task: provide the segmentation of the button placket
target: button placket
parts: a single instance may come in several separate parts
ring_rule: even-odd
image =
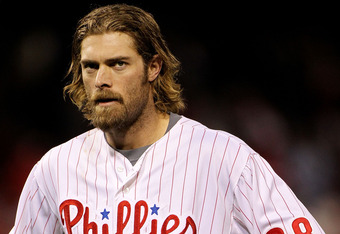
[[[134,189],[131,187],[135,182],[138,173],[141,167],[140,163],[137,165],[133,166],[124,161],[123,160],[127,160],[125,158],[121,161],[122,160],[117,160],[116,163],[115,172],[116,170],[116,175],[119,179],[119,187],[115,196],[131,196],[131,191]]]

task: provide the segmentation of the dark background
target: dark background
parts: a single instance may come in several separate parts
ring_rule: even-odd
[[[335,6],[317,3],[315,5],[277,2],[269,4],[226,3],[215,1],[203,1],[190,4],[183,1],[124,1],[136,5],[152,13],[159,24],[170,48],[182,63],[182,70],[179,82],[184,86],[184,94],[188,107],[183,114],[202,122],[212,128],[225,130],[241,138],[262,155],[288,184],[316,218],[327,233],[338,233],[340,216],[339,180],[340,150],[340,35],[339,28],[340,18]],[[67,2],[51,1],[0,1],[0,39],[1,47],[0,62],[1,151],[0,162],[0,233],[8,233],[14,222],[16,207],[22,187],[30,170],[47,150],[91,128],[68,99],[63,99],[62,89],[66,82],[65,78],[70,62],[72,37],[78,20],[95,7],[113,3],[114,1],[72,1]]]

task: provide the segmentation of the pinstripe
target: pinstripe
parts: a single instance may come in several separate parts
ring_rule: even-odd
[[[66,166],[67,170],[67,189],[66,193],[68,197],[69,185],[69,163],[70,155],[71,153],[74,140],[74,138],[71,142],[71,144],[68,155],[67,160],[67,168]]]
[[[102,146],[102,137],[100,143],[101,146],[99,150],[96,158],[95,171],[96,171],[95,178],[95,185],[96,201],[96,209],[98,209],[98,190],[97,186],[98,170],[98,159],[101,152]]]
[[[170,136],[170,132],[166,135],[168,135],[167,141],[166,143],[164,156],[163,161],[161,173],[159,183],[159,188],[158,199],[158,203],[160,200],[161,191],[162,183],[162,178],[164,170],[166,155],[167,157],[167,150]]]
[[[52,197],[52,195],[49,188],[51,186],[47,186],[49,185],[49,181],[46,181],[47,177],[48,176],[45,176],[44,170],[43,168],[45,167],[41,167],[42,173],[44,175],[43,178],[45,185],[47,189],[47,193],[50,197],[52,200],[55,206],[56,204],[57,206],[57,203],[54,197],[53,195]]]
[[[32,228],[33,229],[35,225],[37,220],[42,206],[46,198],[44,197],[42,201],[41,202],[40,206],[36,215],[36,217],[34,222]]]
[[[240,144],[235,158],[230,172],[228,182],[227,188],[225,193],[224,200],[226,199],[229,189],[231,180],[230,181],[231,175],[232,173],[237,159],[240,151],[241,146]]]
[[[151,162],[151,164],[148,175],[147,190],[146,199],[150,198],[149,197],[149,193],[150,181],[152,169],[153,167],[154,155],[157,143],[158,142],[156,142],[153,147]]]
[[[216,188],[216,196],[214,208],[212,220],[211,224],[210,233],[212,233],[214,221],[215,214],[218,200],[219,194],[218,190],[220,189],[218,188]],[[229,137],[227,142],[225,148],[221,162],[220,167],[218,173],[217,179],[219,182],[220,178],[220,175],[222,167],[222,166],[224,163],[224,161],[226,154],[230,139],[230,137]]]
[[[195,185],[194,194],[192,209],[192,213],[194,213],[195,204],[196,200],[197,187],[198,181],[198,177],[199,165],[201,153],[203,140],[205,136],[206,131],[205,129],[200,143],[198,158],[197,160],[196,173]]]
[[[44,234],[48,223],[51,216],[51,213],[50,213],[45,224],[43,231]]]
[[[253,224],[250,219],[250,217],[249,219],[245,213],[244,213],[242,209],[239,208],[234,205],[234,207],[239,213],[243,213],[242,214],[251,225],[253,226]]]
[[[109,197],[108,188],[108,171],[107,169],[108,165],[108,161],[109,157],[107,152],[106,156],[105,165],[105,177],[106,181],[105,185],[106,184],[105,188],[106,194],[106,206],[108,206]]]
[[[58,154],[57,157],[57,179],[58,191],[60,191],[60,184],[59,180],[60,176],[59,171],[59,161],[60,153],[62,148],[62,144],[59,148]],[[60,197],[59,198],[60,200]]]
[[[187,175],[187,171],[189,156],[189,154],[191,147],[192,140],[194,132],[194,128],[192,128],[191,136],[190,139],[187,153],[186,158],[186,162],[184,175],[184,179],[182,189],[181,207],[181,209],[180,215],[182,215],[183,211],[183,205],[184,193],[186,181]]]
[[[30,201],[32,201],[39,190],[39,189],[38,187],[30,198]]]
[[[247,196],[244,194],[239,186],[237,186],[243,197],[247,200],[249,207],[253,207],[252,206]],[[253,209],[254,208],[250,208],[251,210],[251,212],[253,216],[255,223],[259,232],[260,234],[261,232],[257,222]],[[242,212],[243,215],[244,213],[241,208],[239,208]]]
[[[198,228],[200,227],[203,213],[203,211],[205,207],[206,197],[208,184],[209,180],[209,176],[211,167],[211,163],[213,155],[214,147],[215,147],[216,139],[218,135],[218,133],[217,131],[213,142],[213,143],[211,151],[211,155],[210,156],[208,170],[206,178],[206,182],[205,186],[204,193],[203,203],[201,209],[201,213],[200,211],[201,215],[199,221]]]
[[[172,203],[173,189],[175,177],[175,171],[177,163],[178,157],[178,152],[180,145],[183,129],[183,124],[181,130],[178,141],[178,143],[177,147],[175,160],[174,165],[172,169],[172,180],[170,194],[169,213],[170,212]]]
[[[134,198],[136,201],[137,197],[137,185],[139,176],[139,172],[137,172],[135,184]]]
[[[113,170],[115,172],[116,178],[116,187],[117,191],[119,187],[118,175],[116,169],[117,171],[116,166],[117,155],[116,151],[114,151],[113,160],[114,158],[113,162],[113,166],[112,164]]]
[[[32,217],[30,220],[30,221],[25,229],[26,229],[26,234],[29,229],[30,229],[32,221]]]
[[[88,203],[88,186],[87,177],[89,165],[90,156],[95,140],[95,136],[93,136],[93,140],[88,154],[87,157],[87,166],[85,174],[85,178],[86,192],[86,203]]]
[[[56,195],[57,193],[57,191],[53,181],[53,177],[51,172],[50,161],[51,157],[48,157],[48,163],[47,161],[48,165],[48,169],[50,177],[50,181],[55,193]],[[50,151],[49,156],[51,153]]]
[[[87,138],[88,137],[84,137],[84,139],[82,143],[79,151],[78,158],[76,166],[76,174],[75,172],[76,180],[76,186],[77,190],[76,194],[78,197],[79,188],[78,173],[78,168],[81,155],[82,150],[85,142]]]

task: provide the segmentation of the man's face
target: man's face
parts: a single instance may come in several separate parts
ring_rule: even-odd
[[[122,129],[131,126],[141,115],[150,100],[150,85],[148,81],[148,75],[144,67],[143,59],[137,52],[135,48],[133,39],[128,34],[117,32],[96,35],[90,35],[83,40],[81,47],[81,61],[82,75],[88,101],[86,105],[90,112],[89,118],[94,126],[100,128],[105,131],[111,129]]]

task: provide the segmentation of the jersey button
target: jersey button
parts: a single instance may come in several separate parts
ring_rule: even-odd
[[[130,190],[128,187],[124,189],[124,194],[128,194]]]
[[[118,167],[117,170],[120,174],[121,173],[124,171],[124,168],[122,167]]]

